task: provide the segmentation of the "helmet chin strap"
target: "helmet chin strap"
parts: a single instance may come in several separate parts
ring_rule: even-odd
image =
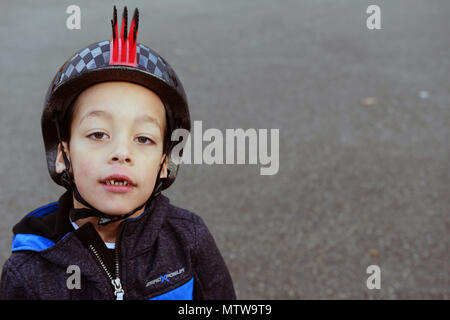
[[[153,199],[160,195],[162,188],[162,182],[160,176],[163,165],[167,156],[166,152],[163,162],[160,166],[153,191],[149,198],[146,202],[129,212],[121,215],[113,215],[105,214],[88,203],[80,194],[74,181],[69,173],[70,163],[64,150],[61,138],[59,124],[56,119],[56,125],[58,137],[65,165],[65,169],[62,173],[61,178],[62,185],[69,191],[72,191],[76,200],[88,208],[70,208],[70,217],[72,221],[75,221],[89,217],[98,217],[98,225],[105,225],[125,219],[129,217],[139,210],[146,206],[150,206]]]

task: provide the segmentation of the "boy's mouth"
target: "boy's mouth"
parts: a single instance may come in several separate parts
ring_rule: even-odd
[[[124,175],[115,174],[109,176],[103,180],[101,182],[102,186],[108,191],[118,193],[125,193],[130,191],[133,190],[136,185],[131,179]]]

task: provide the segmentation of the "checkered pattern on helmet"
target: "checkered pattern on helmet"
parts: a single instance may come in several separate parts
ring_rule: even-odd
[[[108,41],[101,42],[95,43],[83,49],[75,54],[65,65],[62,71],[59,79],[59,83],[84,72],[84,71],[94,69],[99,67],[104,66],[109,64],[110,42]]]
[[[140,69],[145,70],[149,72],[162,79],[171,85],[176,87],[174,82],[172,78],[170,77],[171,69],[159,55],[151,49],[141,44],[137,45],[137,67]]]
[[[63,67],[58,78],[57,83],[59,84],[88,70],[104,67],[109,65],[110,51],[110,41],[102,41],[91,45],[76,53]],[[172,86],[178,89],[178,81],[173,70],[171,68],[159,54],[142,44],[138,44],[136,49],[137,51],[137,68],[149,72],[159,78],[160,78]]]

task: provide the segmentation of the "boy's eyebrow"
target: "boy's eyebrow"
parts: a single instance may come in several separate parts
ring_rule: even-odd
[[[79,122],[79,126],[81,124],[84,119],[91,117],[99,117],[104,116],[108,118],[112,118],[112,115],[108,112],[104,110],[93,110],[82,117]],[[155,118],[147,114],[135,118],[136,123],[137,122],[147,122],[152,123],[159,127],[161,130],[162,128],[160,122]]]
[[[149,122],[154,124],[160,128],[161,130],[162,128],[158,120],[155,118],[147,114],[137,117],[135,121],[138,122]]]
[[[95,110],[88,113],[81,118],[79,122],[79,126],[81,124],[84,119],[91,117],[97,117],[104,116],[108,118],[110,118],[112,117],[111,114],[103,110]]]

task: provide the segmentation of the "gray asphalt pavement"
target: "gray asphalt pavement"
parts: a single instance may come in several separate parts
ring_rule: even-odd
[[[122,1],[119,6],[139,7],[141,14],[139,41],[152,47],[172,65],[183,82],[190,104],[192,120],[201,120],[204,128],[279,129],[279,172],[271,176],[260,175],[260,165],[183,165],[173,186],[165,192],[173,203],[201,215],[213,234],[230,270],[239,299],[450,299],[450,190],[449,186],[450,172],[450,4],[447,0],[350,1],[272,1],[262,0],[240,1],[170,0],[166,1]],[[2,210],[0,225],[0,266],[8,258],[12,237],[11,228],[29,211],[46,203],[55,201],[64,190],[53,183],[47,172],[40,126],[40,119],[45,93],[52,78],[62,63],[77,50],[92,42],[109,39],[112,4],[98,1],[28,1],[2,2],[0,13],[1,110],[0,125],[0,203]],[[81,7],[81,30],[68,30],[66,9],[72,3]],[[381,30],[368,30],[366,9],[372,3],[381,7]],[[368,290],[366,267],[377,264],[381,271],[381,289]]]

